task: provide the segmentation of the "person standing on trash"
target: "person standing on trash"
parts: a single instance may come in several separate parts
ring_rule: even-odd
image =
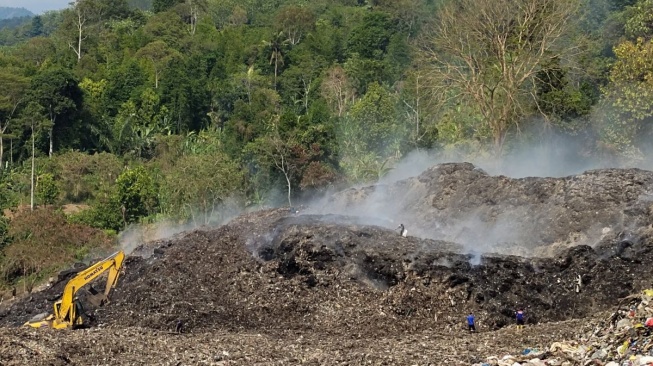
[[[467,317],[467,322],[470,334],[471,333],[476,331],[475,324],[475,317],[473,313],[471,311]]]
[[[521,308],[519,308],[515,313],[516,321],[519,329],[523,328],[524,324],[525,324],[524,317],[524,310]]]
[[[407,237],[407,230],[403,224],[400,224],[397,229],[399,229],[399,232],[400,236],[405,237]]]

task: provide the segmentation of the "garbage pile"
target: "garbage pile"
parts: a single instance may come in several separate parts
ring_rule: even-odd
[[[619,366],[653,366],[653,289],[648,289],[639,294],[627,297],[621,300],[617,310],[604,319],[597,321],[593,331],[587,333],[575,341],[563,342],[555,342],[546,349],[525,348],[519,356],[507,355],[500,358],[495,356],[487,358],[485,362],[474,364],[474,366],[561,366],[584,365]]]

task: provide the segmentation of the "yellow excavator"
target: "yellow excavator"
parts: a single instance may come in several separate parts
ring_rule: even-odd
[[[110,292],[116,285],[125,256],[124,251],[119,251],[105,259],[94,264],[77,274],[76,276],[69,280],[65,287],[61,299],[54,303],[54,313],[50,314],[46,313],[37,315],[24,324],[36,328],[47,326],[57,329],[75,328],[83,325],[84,321],[82,317],[84,312],[76,295],[81,288],[108,271],[107,282],[103,293],[91,293],[89,300],[96,306],[102,305],[108,300],[108,296]]]

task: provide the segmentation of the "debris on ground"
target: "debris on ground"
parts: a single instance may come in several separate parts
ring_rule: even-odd
[[[508,355],[499,358],[495,356],[488,357],[485,362],[476,363],[475,366],[494,365],[504,366],[577,365],[630,366],[644,366],[653,365],[653,289],[648,289],[639,294],[630,296],[621,300],[616,311],[601,320],[588,319],[594,328],[573,341],[560,341],[552,343],[549,347],[543,350],[527,348],[519,355],[515,357]]]

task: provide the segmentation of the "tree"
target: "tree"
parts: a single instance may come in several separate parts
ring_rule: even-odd
[[[415,147],[421,147],[430,145],[426,137],[431,126],[424,123],[430,111],[429,98],[428,92],[424,80],[426,79],[425,72],[419,69],[409,71],[401,84],[401,102],[405,107],[406,118],[409,123],[413,125],[412,131],[410,134],[410,138]]]
[[[68,46],[73,50],[77,57],[78,63],[81,59],[82,55],[82,43],[87,37],[85,32],[89,22],[91,21],[91,15],[93,5],[91,0],[75,0],[73,4],[72,11],[69,21],[73,24],[76,32],[75,41],[69,41]]]
[[[116,178],[116,185],[118,200],[122,206],[123,212],[123,220],[125,225],[135,222],[140,218],[153,213],[158,204],[157,193],[158,188],[149,172],[143,166],[139,166],[125,171]]]
[[[282,90],[281,95],[286,96],[293,105],[296,105],[302,109],[301,113],[305,113],[308,111],[310,102],[315,99],[316,90],[318,85],[319,78],[323,65],[320,61],[307,55],[307,58],[303,58],[298,62],[291,65],[280,78],[280,83]]]
[[[165,182],[162,188],[162,207],[172,216],[190,219],[197,225],[202,224],[207,224],[219,214],[216,210],[227,203],[228,199],[237,197],[243,190],[245,180],[243,172],[234,161],[221,152],[208,152],[210,153],[187,154],[178,159],[171,170],[165,172]]]
[[[138,19],[135,15],[131,20],[130,16],[138,14],[132,12],[126,0],[74,0],[71,7],[62,12],[62,19],[57,26],[58,38],[64,40],[73,52],[81,69],[85,69],[95,61],[98,53],[107,54],[102,50],[112,46],[108,36],[109,32],[115,37],[119,32],[112,28],[118,21],[128,20],[125,24]]]
[[[43,33],[43,25],[41,16],[36,15],[38,16],[33,17],[32,20],[30,29],[28,33],[30,37],[34,37],[41,36]]]
[[[277,80],[278,70],[280,65],[284,65],[284,48],[288,45],[289,41],[283,32],[279,32],[274,35],[270,41],[264,41],[263,44],[270,49],[270,65],[274,64],[274,88],[276,91],[277,85]]]
[[[149,41],[162,41],[169,47],[176,49],[181,49],[181,46],[187,37],[186,25],[181,17],[177,12],[172,11],[160,12],[148,18],[147,17],[147,22],[143,28],[143,31]]]
[[[114,144],[113,151],[121,153],[132,153],[139,158],[144,157],[150,157],[153,150],[156,134],[164,134],[171,130],[169,114],[168,108],[160,103],[159,96],[151,89],[149,88],[144,90],[140,97],[138,105],[131,100],[123,104],[115,120],[115,124],[113,132],[114,136],[113,140]]]
[[[407,38],[416,35],[420,27],[430,12],[425,2],[421,0],[377,0],[377,2],[381,8],[385,9],[397,19],[399,29],[405,33]]]
[[[639,38],[650,39],[653,35],[653,0],[638,0],[634,5],[627,8],[624,15],[626,19],[625,28],[626,36],[633,40],[637,40]]]
[[[335,111],[339,117],[343,116],[348,107],[355,101],[356,95],[356,91],[349,79],[344,69],[340,66],[334,66],[327,71],[321,85],[321,93],[331,108],[331,109]]]
[[[472,104],[483,118],[483,127],[489,131],[497,154],[501,153],[508,130],[517,126],[522,118],[536,101],[534,93],[534,79],[544,62],[553,58],[565,59],[570,49],[563,38],[572,29],[572,19],[577,13],[579,1],[537,0],[462,0],[448,3],[439,10],[438,15],[422,39],[421,45],[423,60],[432,76],[434,92],[441,97]]]
[[[29,83],[28,79],[14,74],[4,73],[0,73],[0,169],[4,168],[3,164],[4,152],[4,135],[14,118],[16,117],[19,110],[19,106],[25,102],[26,94]]]
[[[45,173],[38,176],[36,186],[36,195],[40,203],[50,205],[55,203],[59,196],[60,190],[58,185],[53,175],[49,173]]]
[[[649,125],[653,117],[653,65],[650,61],[653,56],[653,40],[645,41],[640,38],[637,42],[625,41],[616,47],[614,51],[617,59],[610,73],[610,83],[605,92],[604,100],[613,110],[611,114],[615,114],[604,132],[607,142],[620,148],[632,147],[637,136],[641,134],[642,130]]]
[[[350,54],[358,53],[361,57],[373,59],[381,59],[386,50],[393,32],[394,27],[390,17],[387,13],[377,11],[366,14],[363,18],[361,23],[352,30],[347,43],[347,49]]]
[[[80,108],[82,104],[83,94],[74,76],[68,71],[64,69],[50,69],[36,75],[31,82],[30,99],[38,103],[42,106],[50,120],[49,141],[49,149],[48,154],[51,158],[54,148],[54,141],[57,137],[61,143],[64,131],[72,133],[79,133],[72,124],[75,112]]]
[[[300,176],[301,170],[311,161],[311,151],[303,147],[296,139],[296,134],[290,133],[286,135],[282,136],[279,130],[278,116],[273,123],[268,124],[269,132],[248,145],[247,150],[253,152],[261,167],[271,167],[281,173],[286,183],[288,204],[292,207],[292,188],[296,179]]]
[[[181,57],[181,54],[167,45],[164,41],[158,40],[149,43],[137,52],[137,57],[145,59],[149,61],[153,68],[154,72],[155,88],[158,88],[159,80],[161,73],[173,58],[177,57]]]
[[[191,36],[195,34],[197,29],[198,22],[200,19],[200,15],[207,11],[208,7],[208,4],[206,0],[185,0],[184,6],[184,10],[188,25],[188,31]]]
[[[400,147],[407,137],[407,133],[406,126],[399,123],[399,121],[396,117],[396,106],[397,102],[394,95],[390,94],[389,91],[377,83],[374,83],[369,86],[366,94],[357,102],[353,105],[350,113],[352,120],[357,125],[356,129],[360,132],[358,139],[364,142],[367,150],[381,155],[385,157],[391,155],[399,156],[400,152]]]
[[[291,5],[283,8],[279,11],[276,17],[276,27],[287,36],[288,40],[291,45],[297,45],[303,38],[314,26],[315,17],[311,10],[305,7],[295,6]]]
[[[23,111],[23,122],[25,126],[29,128],[31,139],[31,164],[30,187],[30,209],[34,211],[35,178],[35,136],[38,131],[43,128],[50,128],[48,120],[45,117],[45,109],[39,104],[37,102],[31,101]]]

